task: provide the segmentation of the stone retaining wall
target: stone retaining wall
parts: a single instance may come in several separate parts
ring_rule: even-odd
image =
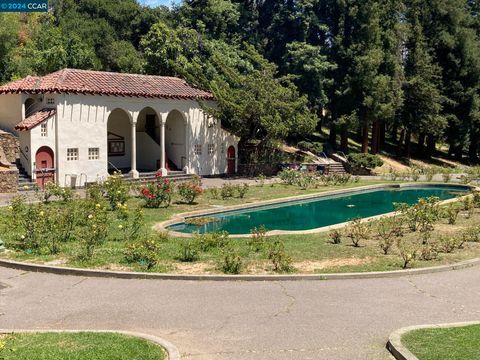
[[[18,190],[18,170],[14,169],[6,169],[4,170],[0,169],[0,193],[16,193]]]
[[[11,134],[0,130],[0,147],[5,155],[7,160],[11,163],[15,163],[19,156],[19,142],[18,138]]]

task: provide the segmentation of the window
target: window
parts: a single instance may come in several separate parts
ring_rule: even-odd
[[[54,105],[55,103],[55,99],[53,98],[47,98],[46,102],[48,106],[49,105]]]
[[[73,161],[78,160],[78,148],[68,148],[67,151],[67,161]]]
[[[202,153],[202,145],[200,144],[195,144],[194,151],[196,156],[197,155],[201,155]]]
[[[208,154],[210,155],[214,154],[215,148],[215,144],[208,144]]]
[[[88,159],[91,160],[98,160],[99,158],[99,148],[89,148],[88,151]]]
[[[47,123],[42,123],[41,126],[41,137],[47,137],[48,133],[47,132]]]

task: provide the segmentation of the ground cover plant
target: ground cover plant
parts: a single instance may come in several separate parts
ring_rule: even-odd
[[[146,340],[120,334],[108,333],[94,333],[84,332],[82,333],[49,333],[15,334],[5,335],[0,337],[0,359],[5,360],[82,360],[89,360],[93,359],[100,360],[159,360],[166,359],[165,351],[161,347]]]
[[[202,190],[191,204],[179,193],[180,184],[168,183],[170,200],[157,207],[151,207],[142,192],[147,187],[143,185],[136,189],[116,185],[115,200],[124,200],[115,204],[107,190],[112,184],[97,184],[88,189],[86,198],[79,199],[75,194],[71,196],[51,195],[46,201],[44,192],[39,192],[40,203],[29,204],[21,197],[16,198],[9,207],[1,210],[0,229],[8,251],[2,257],[57,265],[122,270],[187,273],[260,273],[291,272],[306,273],[387,270],[443,264],[480,256],[480,216],[478,194],[473,195],[469,201],[463,200],[450,205],[439,207],[437,198],[423,199],[413,206],[398,204],[399,216],[366,223],[357,220],[345,228],[326,233],[267,237],[268,228],[251,229],[252,238],[235,238],[224,232],[218,233],[194,234],[192,238],[177,238],[166,233],[159,233],[151,228],[157,223],[168,219],[175,214],[303,194],[312,194],[324,191],[378,183],[374,182],[357,181],[350,177],[348,182],[319,181],[314,187],[303,187],[301,183],[290,184],[284,182],[266,186],[262,184],[248,186],[248,191],[241,197],[236,188],[247,188],[244,184],[228,183],[221,188]],[[207,216],[194,218],[194,223],[199,227],[215,219]],[[165,181],[160,178],[152,186],[164,187]],[[221,197],[222,190],[233,196]],[[300,174],[299,176],[319,176],[310,174]]]
[[[480,358],[480,325],[470,325],[472,326],[445,328],[423,329],[415,330],[404,335],[401,340],[404,345],[420,360],[440,360],[463,359],[476,359]]]

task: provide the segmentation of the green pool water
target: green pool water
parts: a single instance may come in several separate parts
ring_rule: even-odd
[[[169,230],[185,233],[222,231],[226,231],[232,234],[249,234],[252,229],[264,225],[268,231],[277,230],[297,231],[314,229],[345,222],[357,217],[364,218],[383,214],[393,211],[395,203],[404,203],[413,204],[417,202],[419,198],[437,197],[443,200],[450,199],[461,193],[470,191],[468,187],[449,185],[425,185],[412,187],[394,188],[389,187],[372,190],[363,190],[351,191],[347,193],[327,196],[321,196],[311,199],[295,201],[291,201],[273,205],[261,206],[239,210],[215,213],[207,216],[216,218],[220,220],[202,226],[188,225],[184,223],[175,224],[168,227]]]

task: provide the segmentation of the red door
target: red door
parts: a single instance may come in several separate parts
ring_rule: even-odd
[[[54,158],[54,154],[51,148],[44,146],[39,149],[36,154],[35,163],[36,171],[36,181],[38,186],[42,188],[44,187],[46,183],[55,181]]]
[[[227,151],[227,161],[228,165],[227,170],[227,174],[232,175],[230,174],[235,174],[236,162],[236,155],[234,146],[230,146]]]

